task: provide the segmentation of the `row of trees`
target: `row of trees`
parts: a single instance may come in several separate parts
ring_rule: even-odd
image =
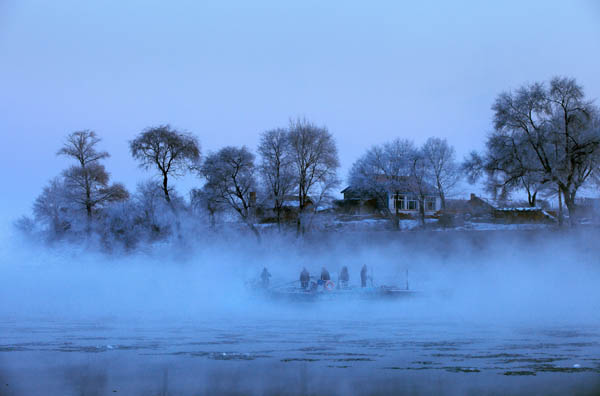
[[[254,224],[254,215],[258,198],[262,206],[271,207],[276,214],[277,226],[281,228],[281,215],[286,198],[293,193],[297,198],[299,212],[297,218],[297,231],[302,233],[306,231],[305,219],[313,214],[320,203],[330,197],[333,189],[339,185],[337,174],[339,163],[337,148],[333,137],[329,131],[306,120],[291,121],[288,128],[280,128],[264,132],[261,136],[258,151],[261,158],[256,166],[255,157],[246,147],[237,147],[229,146],[208,155],[200,168],[200,173],[206,180],[204,187],[192,191],[192,203],[196,206],[204,207],[213,216],[218,209],[224,207],[232,209],[260,240],[260,235]]]
[[[188,133],[178,131],[166,125],[146,129],[129,143],[132,157],[137,160],[142,168],[153,171],[161,182],[150,181],[139,184],[133,197],[121,183],[109,184],[109,175],[101,161],[110,155],[98,149],[100,139],[93,130],[77,131],[68,136],[58,155],[66,155],[76,160],[76,164],[68,168],[46,186],[34,203],[34,215],[37,222],[46,226],[52,236],[61,236],[67,233],[90,233],[94,230],[105,237],[131,238],[135,235],[147,234],[151,238],[174,232],[181,236],[181,213],[195,211],[206,212],[214,226],[216,213],[227,211],[234,213],[261,239],[255,224],[254,214],[257,204],[270,206],[277,215],[277,224],[281,226],[281,214],[286,197],[294,193],[299,203],[298,232],[306,231],[304,220],[314,213],[319,203],[331,197],[332,189],[338,186],[337,171],[339,164],[337,148],[333,137],[326,127],[320,127],[304,119],[292,120],[288,127],[267,131],[262,134],[258,150],[261,160],[256,164],[254,154],[246,147],[227,146],[202,158],[200,143],[196,137]],[[204,180],[202,188],[191,190],[190,206],[173,189],[171,180],[190,172]]]
[[[246,147],[227,146],[202,158],[199,140],[191,134],[179,131],[165,125],[145,129],[129,143],[131,155],[143,167],[159,177],[160,184],[153,180],[139,184],[135,193],[131,195],[121,183],[112,183],[102,161],[110,155],[99,149],[100,138],[92,130],[77,131],[68,136],[57,154],[74,159],[74,163],[46,186],[34,204],[35,222],[44,225],[55,237],[70,233],[93,233],[115,237],[134,243],[142,234],[151,239],[182,231],[182,213],[206,215],[214,226],[217,214],[234,213],[260,239],[254,218],[257,206],[270,208],[280,229],[286,203],[292,195],[298,207],[296,230],[301,234],[309,227],[315,212],[321,204],[332,199],[332,191],[340,184],[337,175],[339,161],[336,142],[328,129],[298,118],[284,128],[272,129],[261,134],[256,156]],[[387,202],[388,196],[409,190],[420,202],[420,219],[424,222],[424,199],[433,192],[440,196],[442,209],[446,209],[446,197],[465,174],[471,183],[482,179],[486,187],[495,197],[506,199],[515,192],[524,191],[531,206],[535,206],[539,196],[556,195],[566,203],[571,220],[575,221],[577,191],[600,176],[600,120],[598,108],[584,96],[583,89],[572,78],[554,78],[548,83],[537,83],[526,85],[513,92],[500,93],[494,104],[494,129],[487,139],[484,153],[472,152],[461,165],[457,162],[454,149],[446,140],[432,137],[419,147],[408,139],[398,139],[369,148],[352,166],[348,179],[352,189]],[[190,172],[198,176],[203,186],[191,191],[189,204],[172,188],[172,180]],[[392,212],[386,204],[381,208],[399,228],[399,209]],[[34,221],[22,221],[31,227]]]

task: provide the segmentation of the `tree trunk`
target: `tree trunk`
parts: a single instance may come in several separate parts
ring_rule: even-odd
[[[532,194],[528,191],[528,202],[530,207],[535,207],[536,203],[536,199],[537,191]]]
[[[216,225],[215,212],[216,211],[209,211],[209,214],[210,228],[214,230]]]
[[[558,218],[559,226],[561,226],[562,227],[564,219],[563,218],[563,208],[562,203],[561,190],[559,186],[558,191]]]
[[[446,204],[445,195],[443,191],[440,191],[441,206],[441,210],[444,211],[446,210]]]
[[[422,198],[420,199],[419,200],[419,212],[421,225],[424,226],[425,224],[425,210],[424,199]]]
[[[572,228],[573,227],[577,224],[577,212],[575,202],[575,194],[568,193],[563,191],[564,201],[568,211],[569,217],[569,224]]]
[[[171,201],[168,190],[168,176],[165,172],[163,175],[163,191],[165,195],[165,200],[169,203],[171,203]]]
[[[301,219],[301,217],[303,209],[303,203],[302,196],[303,198],[302,189],[302,185],[299,186],[298,200],[298,204],[297,225],[297,237],[298,237],[303,234]]]
[[[91,232],[92,214],[91,193],[91,189],[89,179],[89,175],[86,170],[84,166],[82,166],[85,172],[85,191],[86,199],[85,203],[86,209],[86,233],[89,235]]]
[[[301,236],[301,222],[300,215],[301,217],[301,212],[299,211],[297,215],[297,232],[296,236],[299,237]]]
[[[278,230],[280,233],[281,231],[281,206],[277,200],[276,201],[275,211],[276,213],[276,219]]]
[[[395,210],[394,223],[394,227],[396,231],[400,231],[400,223],[399,212],[397,202],[397,198],[393,198],[394,206]]]

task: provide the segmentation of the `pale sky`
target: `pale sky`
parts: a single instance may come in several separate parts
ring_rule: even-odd
[[[2,212],[13,218],[30,213],[33,201],[47,181],[61,172],[70,162],[55,155],[67,133],[82,129],[94,129],[103,139],[101,146],[113,156],[105,163],[114,180],[122,182],[133,192],[136,183],[152,175],[136,167],[128,152],[128,142],[145,127],[166,123],[199,136],[204,154],[227,145],[246,145],[255,150],[261,131],[286,125],[290,117],[304,116],[328,128],[337,139],[341,163],[340,176],[344,180],[352,163],[369,147],[396,138],[410,138],[420,145],[429,136],[445,137],[455,146],[459,159],[473,149],[481,149],[491,126],[491,104],[498,93],[534,81],[546,81],[557,74],[574,77],[583,85],[589,98],[600,98],[600,2],[554,0],[485,2],[481,1],[429,2],[289,1],[162,1],[0,0],[0,107]],[[202,182],[190,177],[176,183],[179,193],[186,195],[190,188]]]

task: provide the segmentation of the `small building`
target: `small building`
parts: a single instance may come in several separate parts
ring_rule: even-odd
[[[494,212],[494,219],[501,222],[513,224],[518,223],[554,223],[556,220],[554,216],[539,207],[509,207],[507,208],[497,208]]]
[[[290,194],[284,196],[281,207],[280,218],[282,222],[289,222],[296,221],[300,212],[299,196]],[[272,223],[277,221],[277,214],[274,208],[274,203],[271,201],[267,201],[257,205],[257,217],[259,218],[259,222],[264,223]],[[309,211],[314,209],[314,202],[312,197],[307,197],[304,208],[305,211]]]
[[[472,193],[469,200],[447,200],[445,213],[452,216],[461,218],[465,220],[472,220],[482,222],[507,223],[513,224],[518,223],[553,223],[556,219],[552,214],[539,207],[498,207],[489,201]]]
[[[469,218],[486,220],[490,220],[494,218],[495,206],[485,199],[471,193],[469,200],[459,199],[446,199],[446,208],[445,213],[451,215],[458,215],[465,216],[465,218]]]

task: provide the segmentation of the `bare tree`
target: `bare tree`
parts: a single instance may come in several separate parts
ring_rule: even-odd
[[[551,80],[549,85],[538,83],[521,87],[514,93],[507,92],[500,94],[493,105],[495,130],[489,139],[493,139],[499,135],[505,135],[531,150],[531,161],[528,173],[541,176],[539,181],[554,183],[561,192],[569,212],[571,224],[575,224],[576,216],[575,198],[578,190],[597,171],[600,160],[600,129],[598,125],[598,110],[590,101],[585,99],[582,87],[573,79],[557,77]]]
[[[256,185],[254,159],[254,155],[244,146],[240,148],[229,146],[223,148],[216,153],[208,155],[201,168],[201,173],[206,179],[204,191],[211,194],[209,199],[215,203],[219,202],[227,205],[234,210],[247,225],[260,241],[260,235],[254,224],[254,200],[251,195],[256,193]]]
[[[164,200],[164,194],[162,190],[162,186],[154,180],[148,180],[138,183],[136,191],[133,196],[133,200],[139,213],[139,221],[148,232],[150,237],[154,238],[168,233],[168,228],[173,218],[163,219],[170,213],[172,217],[172,212],[168,206],[169,203]]]
[[[302,225],[302,217],[311,201],[315,212],[320,202],[328,197],[329,192],[339,184],[336,171],[339,166],[339,162],[336,143],[330,132],[324,127],[319,127],[304,119],[290,120],[289,135],[289,154],[294,166],[296,186],[299,206],[299,214],[297,222],[298,233],[306,230]]]
[[[394,204],[394,211],[390,210],[389,203],[390,198],[415,187],[408,179],[413,172],[413,162],[417,151],[412,141],[404,139],[397,139],[379,146],[374,146],[353,164],[349,176],[349,185],[361,195],[376,197],[385,213],[392,221],[396,229],[400,230],[400,208]]]
[[[446,139],[431,137],[426,142],[422,148],[423,159],[431,172],[434,184],[441,200],[441,208],[443,211],[446,207],[446,196],[457,183],[460,179],[460,169],[456,161],[454,147],[448,144]]]
[[[130,150],[134,159],[140,161],[140,166],[146,169],[156,167],[162,179],[162,187],[165,199],[169,203],[171,202],[170,189],[168,182],[169,177],[176,177],[181,176],[186,172],[197,167],[200,157],[200,145],[196,137],[173,129],[168,125],[159,125],[161,126],[147,128],[138,135],[134,140],[130,141]]]
[[[431,181],[435,181],[434,169],[429,162],[423,150],[414,150],[410,158],[410,174],[407,180],[410,192],[411,192],[416,196],[419,203],[419,218],[421,225],[425,225],[425,205],[426,197],[434,193],[431,188]]]
[[[110,155],[106,152],[96,150],[96,146],[100,141],[94,131],[85,130],[72,133],[68,136],[64,145],[56,154],[68,156],[76,160],[77,164],[63,171],[67,198],[72,202],[85,209],[87,217],[89,223],[96,208],[108,202],[118,201],[127,199],[129,194],[123,185],[119,183],[109,184],[109,175],[103,165],[98,162]]]
[[[216,215],[223,210],[225,203],[219,196],[217,192],[213,190],[213,186],[208,184],[199,189],[192,189],[190,193],[190,199],[192,208],[204,211],[208,213],[210,223],[210,227],[214,229],[216,226]]]
[[[281,214],[286,196],[293,190],[295,182],[295,177],[291,155],[289,136],[287,130],[279,128],[264,132],[261,137],[258,149],[261,159],[259,169],[268,198],[272,203],[276,217],[278,228],[280,228],[281,222]]]
[[[537,158],[529,145],[513,136],[503,133],[491,135],[486,144],[486,150],[483,156],[473,151],[463,165],[463,169],[469,176],[469,181],[474,184],[481,176],[485,175],[485,188],[493,197],[502,201],[507,201],[514,190],[522,190],[527,193],[529,206],[534,207],[539,193],[548,192],[550,185],[549,180],[544,173],[537,170]]]
[[[47,225],[53,236],[60,236],[70,229],[71,223],[69,216],[70,206],[67,197],[65,196],[66,188],[62,179],[57,177],[51,180],[44,188],[42,192],[36,199],[33,206],[34,219],[38,222]]]

